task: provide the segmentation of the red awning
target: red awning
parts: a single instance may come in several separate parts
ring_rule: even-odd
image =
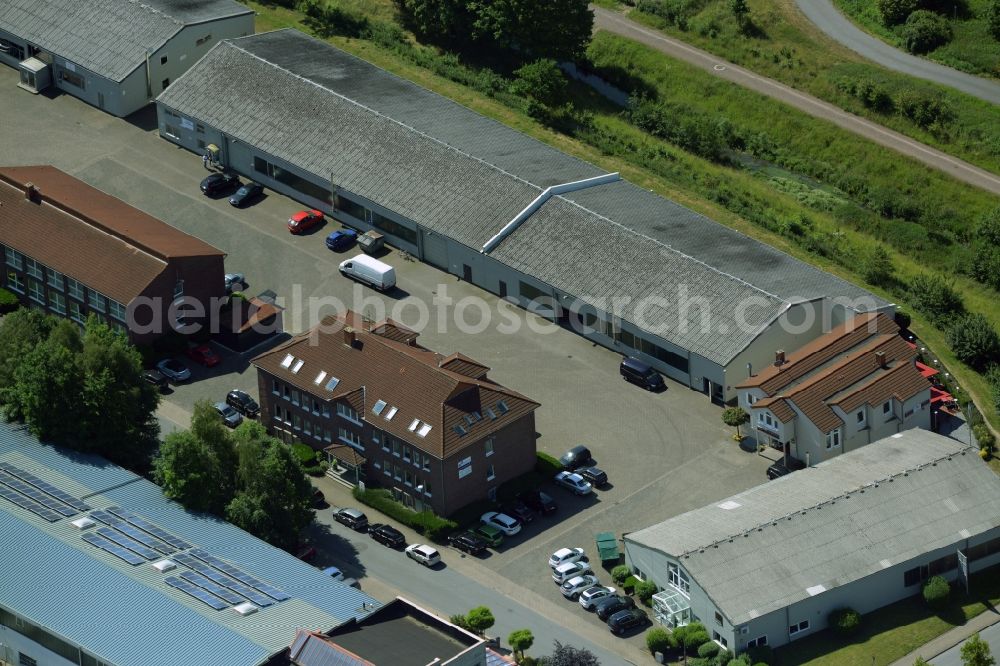
[[[936,369],[926,365],[918,361],[915,362],[916,367],[922,376],[926,378],[929,378],[935,375],[939,374],[940,371]]]
[[[937,388],[931,387],[931,403],[944,402],[949,402],[953,400],[953,396],[950,394]]]

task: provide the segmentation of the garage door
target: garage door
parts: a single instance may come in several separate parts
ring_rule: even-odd
[[[421,230],[422,239],[423,261],[429,263],[447,271],[449,267],[447,241],[445,236]]]

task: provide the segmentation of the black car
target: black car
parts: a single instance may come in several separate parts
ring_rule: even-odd
[[[591,462],[592,458],[591,453],[587,447],[579,445],[572,448],[561,456],[559,460],[566,470],[575,470],[581,467],[587,466]]]
[[[616,595],[601,599],[594,604],[594,609],[598,617],[602,620],[606,620],[615,613],[634,607],[635,603],[631,597]]]
[[[263,186],[253,181],[249,181],[241,186],[229,199],[229,203],[233,206],[238,208],[249,204],[263,194]]]
[[[543,514],[549,514],[557,511],[557,504],[552,498],[545,493],[539,490],[530,490],[518,495],[518,499],[530,508]]]
[[[240,182],[237,174],[216,172],[211,174],[201,181],[200,188],[205,195],[213,195],[229,191],[239,186]]]
[[[506,505],[502,508],[502,512],[521,521],[523,523],[530,523],[535,519],[534,512],[523,502],[519,500]]]
[[[241,390],[235,389],[229,392],[226,397],[226,404],[232,407],[241,414],[250,418],[256,418],[259,414],[260,408],[257,402],[253,400],[249,394]]]
[[[649,622],[646,612],[641,609],[635,607],[628,609],[619,611],[608,618],[607,623],[612,633],[619,634],[623,633],[627,630],[632,628],[644,626]]]
[[[603,487],[607,485],[608,479],[606,472],[596,467],[592,466],[578,469],[576,472],[595,487]]]
[[[142,379],[148,383],[157,387],[161,390],[165,389],[168,385],[168,380],[162,373],[154,369],[148,369],[143,372]]]
[[[469,532],[448,536],[448,541],[454,548],[472,555],[478,555],[486,550],[487,544],[480,538]]]
[[[650,391],[657,392],[662,390],[666,387],[663,378],[657,371],[647,364],[634,358],[628,357],[623,360],[620,366],[620,375],[626,380]]]
[[[389,525],[376,523],[369,526],[369,535],[375,540],[391,548],[399,548],[405,545],[405,537],[399,530]]]
[[[784,458],[780,460],[768,467],[767,472],[767,476],[770,481],[786,475],[790,473],[804,468],[806,466],[801,461],[795,458],[789,458],[787,464]]]
[[[368,528],[368,520],[365,514],[356,509],[350,508],[342,508],[334,511],[333,516],[336,521],[352,529],[363,531]]]

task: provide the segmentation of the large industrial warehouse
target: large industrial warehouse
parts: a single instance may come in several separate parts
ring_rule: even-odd
[[[379,229],[395,246],[454,275],[576,329],[593,341],[646,361],[674,379],[719,401],[731,401],[748,368],[769,364],[776,349],[795,349],[822,333],[823,317],[810,318],[808,311],[823,310],[834,325],[859,311],[892,310],[893,306],[859,288],[585,162],[581,161],[302,33],[289,29],[223,41],[157,98],[158,127],[162,137],[199,154],[211,149],[223,166],[314,207],[359,230]]]

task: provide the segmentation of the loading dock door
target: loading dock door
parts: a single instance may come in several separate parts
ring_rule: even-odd
[[[447,271],[449,267],[447,243],[447,239],[444,236],[427,231],[421,230],[422,250],[423,253],[422,260]]]

